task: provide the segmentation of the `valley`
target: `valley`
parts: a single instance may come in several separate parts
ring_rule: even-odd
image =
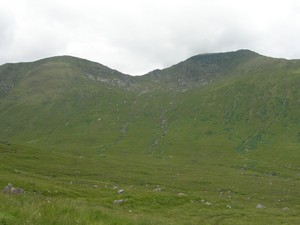
[[[241,50],[234,52],[197,55],[166,69],[153,71],[142,76],[130,76],[96,63],[69,56],[53,57],[29,63],[7,64],[0,66],[0,188],[10,183],[25,190],[25,194],[19,195],[0,194],[0,224],[50,224],[146,224],[190,224],[221,225],[238,224],[244,225],[261,224],[298,224],[300,220],[298,213],[300,209],[300,147],[300,101],[300,61],[270,58],[248,50]]]

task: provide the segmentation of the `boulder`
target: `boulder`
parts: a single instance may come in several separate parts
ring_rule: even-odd
[[[22,188],[12,187],[14,186],[10,183],[3,189],[3,193],[8,194],[18,195],[23,194],[25,193],[23,189]]]
[[[120,189],[120,191],[119,189],[117,193],[120,194],[124,193],[125,191],[122,189]]]
[[[156,192],[161,192],[162,190],[163,189],[159,187],[152,190]]]
[[[178,197],[183,197],[188,195],[184,193],[178,193]]]
[[[265,206],[261,204],[257,204],[256,208],[259,209],[264,209],[265,207]]]
[[[116,204],[124,203],[126,201],[122,199],[118,199],[120,200],[114,200],[113,203]]]

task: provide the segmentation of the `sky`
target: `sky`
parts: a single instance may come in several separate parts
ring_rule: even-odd
[[[240,49],[249,49],[264,55],[289,59],[300,58],[300,0],[111,0],[107,1],[99,0],[0,0],[0,63],[34,61],[43,58],[60,55],[70,55],[98,62],[127,74],[136,75],[141,75],[155,69],[161,69],[177,63],[197,54],[233,51]]]

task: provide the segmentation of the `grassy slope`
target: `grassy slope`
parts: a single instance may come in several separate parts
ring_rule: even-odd
[[[299,223],[299,187],[300,183],[299,124],[299,61],[276,60],[255,56],[232,74],[209,85],[184,92],[159,90],[144,94],[102,84],[89,79],[85,75],[88,65],[83,63],[80,68],[74,69],[73,64],[50,61],[28,69],[26,79],[16,81],[17,86],[0,100],[1,127],[0,164],[1,173],[0,187],[10,182],[25,189],[27,195],[10,197],[1,194],[0,223],[7,224],[161,224],[294,224]],[[124,204],[116,205],[111,203],[119,198],[128,200]],[[118,195],[114,185],[126,190],[123,195]],[[259,203],[264,204],[267,209],[259,210],[254,207]],[[162,192],[152,191],[161,186]],[[20,144],[7,145],[6,141]],[[282,211],[283,207],[289,207],[289,211]],[[93,74],[100,70],[96,65]],[[180,197],[179,192],[187,195]]]

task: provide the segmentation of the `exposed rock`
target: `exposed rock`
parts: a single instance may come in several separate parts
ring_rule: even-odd
[[[181,197],[187,196],[187,194],[182,193],[178,193],[178,196]]]
[[[162,188],[158,187],[159,188],[155,188],[153,191],[157,192],[161,192],[162,190]]]
[[[281,210],[285,211],[289,211],[289,208],[287,207],[285,207]]]
[[[119,200],[114,200],[113,203],[116,204],[120,204],[125,202],[125,200],[121,199],[117,199]]]
[[[95,77],[91,74],[86,74],[87,77],[92,80],[95,80]]]
[[[256,208],[259,209],[264,209],[265,207],[265,206],[261,204],[257,204]]]
[[[230,209],[232,208],[231,205],[227,205],[226,207]]]
[[[119,189],[121,190],[118,190],[118,194],[121,194],[125,192],[123,189]]]
[[[3,189],[3,193],[7,194],[11,194],[16,195],[24,194],[24,190],[22,188],[12,187],[14,186],[10,183]]]

